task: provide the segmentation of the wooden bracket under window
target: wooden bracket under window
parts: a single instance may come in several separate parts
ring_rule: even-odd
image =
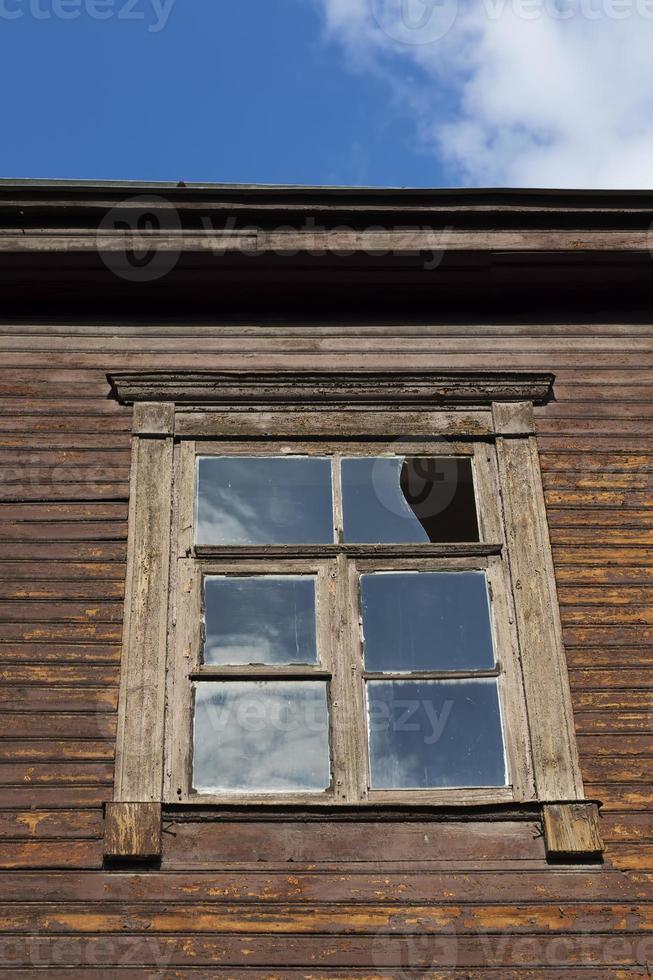
[[[600,832],[598,804],[590,802],[547,804],[543,806],[543,824],[547,859],[577,859],[597,857],[603,852],[603,844]]]
[[[104,834],[104,855],[107,860],[130,861],[152,861],[161,858],[161,803],[111,802],[106,804]]]

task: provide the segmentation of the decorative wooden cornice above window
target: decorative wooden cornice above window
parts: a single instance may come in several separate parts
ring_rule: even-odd
[[[354,404],[386,410],[398,406],[421,408],[469,406],[489,408],[492,403],[529,402],[535,404],[544,404],[552,397],[554,374],[542,372],[447,372],[410,370],[387,372],[243,372],[239,371],[205,372],[119,372],[108,376],[114,397],[122,404],[130,405],[139,402],[171,402],[183,409],[190,406],[211,405],[226,410],[247,406],[262,407],[270,405],[291,410],[298,404],[310,405],[315,409]]]

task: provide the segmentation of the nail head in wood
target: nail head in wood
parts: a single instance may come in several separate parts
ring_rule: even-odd
[[[596,857],[602,853],[603,845],[600,832],[598,807],[596,803],[582,803],[546,804],[543,809],[543,823],[547,858],[563,858]]]
[[[106,804],[105,819],[104,854],[107,859],[143,861],[161,858],[161,803],[110,802]]]

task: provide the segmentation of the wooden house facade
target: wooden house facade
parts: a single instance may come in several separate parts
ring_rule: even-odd
[[[631,192],[446,191],[4,182],[0,191],[0,974],[12,978],[184,978],[355,980],[450,978],[626,980],[653,972],[653,709],[651,704],[653,632],[653,194]],[[497,663],[482,679],[500,678],[508,777],[491,788],[424,785],[417,791],[369,777],[362,687],[357,687],[351,575],[415,570],[486,570],[492,582]],[[326,792],[199,792],[189,775],[191,688],[219,680],[197,659],[202,613],[196,579],[234,572],[326,576],[319,634],[334,656],[323,668],[228,668],[235,683],[323,684],[331,689],[331,781]],[[421,453],[474,459],[480,529],[475,540],[431,537],[419,554],[406,543],[349,542],[347,530],[322,547],[201,544],[192,480],[195,456],[216,454],[224,455],[407,458]],[[382,673],[361,672],[360,682],[383,684]],[[443,677],[422,670],[424,685]]]

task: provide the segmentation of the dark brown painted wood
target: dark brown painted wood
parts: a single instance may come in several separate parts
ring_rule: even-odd
[[[164,971],[173,980],[414,977],[519,980],[624,980],[649,974],[653,891],[652,685],[653,627],[653,334],[650,257],[631,252],[653,217],[652,195],[548,194],[541,192],[338,192],[166,189],[188,229],[205,213],[270,229],[315,215],[328,226],[456,225],[456,232],[478,235],[479,252],[450,256],[427,280],[419,261],[399,257],[311,261],[185,257],[170,277],[143,289],[115,279],[92,254],[36,251],[2,252],[0,345],[0,928],[5,970],[18,980],[47,969],[53,980],[118,975],[124,980]],[[103,868],[103,804],[111,800],[126,549],[131,410],[108,397],[107,372],[396,370],[554,372],[555,400],[536,408],[535,415],[586,796],[603,801],[600,822],[606,860],[591,866],[547,865],[540,821],[440,823],[426,819],[352,822],[278,820],[185,822],[170,814],[163,821],[163,867],[129,872]],[[107,207],[132,193],[124,189],[4,187],[0,187],[0,234],[24,224],[63,238],[74,225],[91,237]],[[540,261],[530,248],[544,232],[562,250]],[[522,248],[509,258],[494,249],[498,234],[517,236]],[[582,243],[604,246],[607,235],[620,235],[621,251],[602,256]],[[569,240],[580,242],[580,257],[563,250]]]

